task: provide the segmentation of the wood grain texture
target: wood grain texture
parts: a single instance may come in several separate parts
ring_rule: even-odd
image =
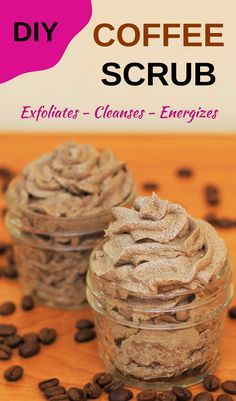
[[[110,148],[116,153],[118,157],[127,161],[137,180],[139,193],[145,193],[141,185],[146,181],[155,181],[160,185],[159,196],[183,204],[195,217],[202,217],[214,209],[206,205],[202,191],[205,184],[212,183],[218,185],[221,191],[221,204],[216,209],[218,216],[236,217],[236,136],[178,136],[162,135],[156,136],[146,135],[128,136],[124,135],[114,136],[71,135],[43,136],[33,134],[33,136],[5,135],[0,136],[0,165],[5,165],[17,171],[21,170],[24,164],[32,160],[44,152],[49,151],[56,145],[67,140],[74,140],[85,143],[89,142],[99,148]],[[63,386],[80,386],[91,380],[92,376],[102,368],[98,358],[96,340],[86,344],[78,344],[73,341],[75,321],[79,318],[91,316],[91,312],[88,308],[80,311],[63,311],[39,306],[34,310],[25,314],[18,308],[14,315],[0,318],[0,322],[13,323],[17,325],[21,333],[36,331],[43,327],[55,327],[59,333],[58,341],[53,345],[43,348],[42,352],[37,356],[28,360],[22,360],[15,351],[12,361],[0,362],[0,400],[21,401],[29,400],[38,401],[43,399],[37,388],[37,383],[42,379],[54,376],[59,377]],[[236,321],[231,321],[227,318],[222,349],[222,358],[218,372],[222,379],[236,379]],[[7,300],[12,300],[19,304],[22,294],[17,282],[0,279],[0,302]],[[2,376],[3,371],[9,366],[18,363],[24,365],[25,373],[23,380],[13,384],[6,383]],[[219,231],[228,245],[233,264],[236,264],[236,229]],[[176,169],[181,166],[193,167],[194,175],[192,179],[181,179],[176,176]],[[8,235],[1,223],[0,232],[0,239],[8,240]],[[200,390],[203,386],[197,385],[194,390]],[[1,198],[0,206],[4,206]]]

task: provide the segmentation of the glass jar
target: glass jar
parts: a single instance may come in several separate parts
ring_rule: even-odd
[[[111,210],[107,210],[97,215],[75,218],[62,218],[53,217],[33,212],[27,209],[23,209],[16,203],[15,190],[16,181],[15,179],[8,189],[6,197],[8,210],[6,217],[6,225],[13,239],[13,243],[16,263],[19,274],[19,278],[24,294],[31,295],[35,298],[36,302],[45,304],[49,306],[73,309],[76,309],[86,304],[86,275],[88,267],[90,253],[96,245],[104,236],[104,229],[108,226],[112,219]],[[124,206],[132,204],[136,192],[134,186],[132,191],[120,206]]]
[[[231,264],[228,259],[223,275],[214,279],[210,284],[196,291],[186,291],[172,293],[164,292],[154,296],[146,296],[125,290],[116,284],[97,276],[93,268],[95,257],[95,250],[91,256],[89,270],[87,276],[87,299],[94,311],[98,340],[100,358],[104,365],[106,371],[130,385],[141,388],[149,388],[161,390],[170,389],[175,385],[182,386],[188,386],[202,381],[205,376],[214,372],[218,364],[220,356],[220,345],[223,331],[225,311],[232,297]],[[101,250],[102,246],[96,249]]]

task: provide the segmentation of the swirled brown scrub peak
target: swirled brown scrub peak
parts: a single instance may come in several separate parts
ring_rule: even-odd
[[[129,202],[133,195],[134,185],[132,176],[124,162],[117,160],[111,151],[105,150],[100,152],[90,145],[80,145],[68,142],[59,146],[52,152],[44,155],[37,160],[26,166],[23,172],[10,187],[7,195],[7,199],[9,211],[7,219],[8,226],[16,242],[15,249],[21,282],[25,292],[35,296],[37,300],[54,306],[71,307],[75,308],[85,302],[85,277],[87,269],[89,255],[96,243],[103,235],[103,231],[112,219],[111,210],[113,206]]]
[[[88,299],[95,311],[100,351],[101,356],[108,370],[130,383],[142,386],[170,387],[175,383],[188,384],[200,381],[205,375],[214,370],[219,359],[219,347],[223,326],[223,313],[231,297],[231,267],[224,241],[219,237],[214,228],[204,221],[192,218],[182,206],[160,199],[154,194],[150,197],[139,197],[134,201],[133,208],[115,207],[112,211],[115,220],[106,231],[106,241],[93,255],[88,276]]]

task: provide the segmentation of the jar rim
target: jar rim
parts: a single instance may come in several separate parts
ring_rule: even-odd
[[[10,211],[14,208],[21,212],[26,213],[33,218],[39,218],[45,221],[49,220],[63,223],[67,222],[84,222],[92,219],[101,218],[111,213],[113,207],[121,207],[125,204],[133,199],[136,193],[137,189],[133,176],[132,175],[133,183],[132,188],[125,198],[120,203],[113,206],[100,212],[100,213],[75,217],[60,217],[48,215],[32,211],[30,209],[19,206],[14,203],[16,198],[14,192],[16,184],[19,179],[21,175],[17,175],[10,183],[6,192],[5,197],[7,206]]]

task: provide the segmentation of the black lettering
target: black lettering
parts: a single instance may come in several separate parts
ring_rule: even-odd
[[[106,63],[103,67],[102,69],[104,74],[110,76],[110,77],[114,77],[116,79],[113,81],[109,81],[106,79],[102,79],[102,81],[105,85],[110,86],[115,86],[119,85],[121,81],[121,77],[119,73],[110,70],[110,67],[114,67],[116,70],[120,69],[120,65],[116,63]]]
[[[188,85],[191,81],[191,72],[192,68],[191,63],[186,63],[186,77],[184,81],[179,81],[177,77],[177,63],[172,63],[171,66],[171,72],[172,82],[177,86],[184,86]]]
[[[58,22],[54,22],[51,27],[48,27],[46,23],[44,22],[42,22],[42,25],[45,30],[47,34],[47,41],[51,42],[52,40],[52,34],[58,24]]]
[[[130,75],[130,70],[135,67],[136,68],[140,68],[138,69],[143,70],[145,69],[143,65],[139,63],[129,63],[124,69],[124,78],[127,84],[129,84],[131,86],[138,86],[144,83],[145,81],[145,79],[143,78],[141,78],[137,81],[135,81],[131,80]]]
[[[166,64],[162,63],[149,63],[148,66],[148,85],[151,86],[154,84],[154,78],[158,77],[163,85],[164,86],[168,86],[168,83],[164,77],[168,72],[168,68]],[[161,68],[161,71],[157,72],[154,72],[154,68]]]
[[[14,41],[20,42],[21,41],[27,41],[31,36],[31,29],[30,25],[24,22],[18,22],[14,23]],[[20,27],[24,27],[25,29],[25,33],[24,37],[22,34],[20,37]]]
[[[212,85],[215,83],[216,79],[215,75],[213,74],[214,70],[214,65],[213,65],[209,63],[196,63],[195,70],[196,77],[195,80],[195,84],[198,86],[207,86]],[[209,77],[209,80],[202,80],[202,77]],[[208,70],[203,71],[202,72],[202,68],[206,68]]]

